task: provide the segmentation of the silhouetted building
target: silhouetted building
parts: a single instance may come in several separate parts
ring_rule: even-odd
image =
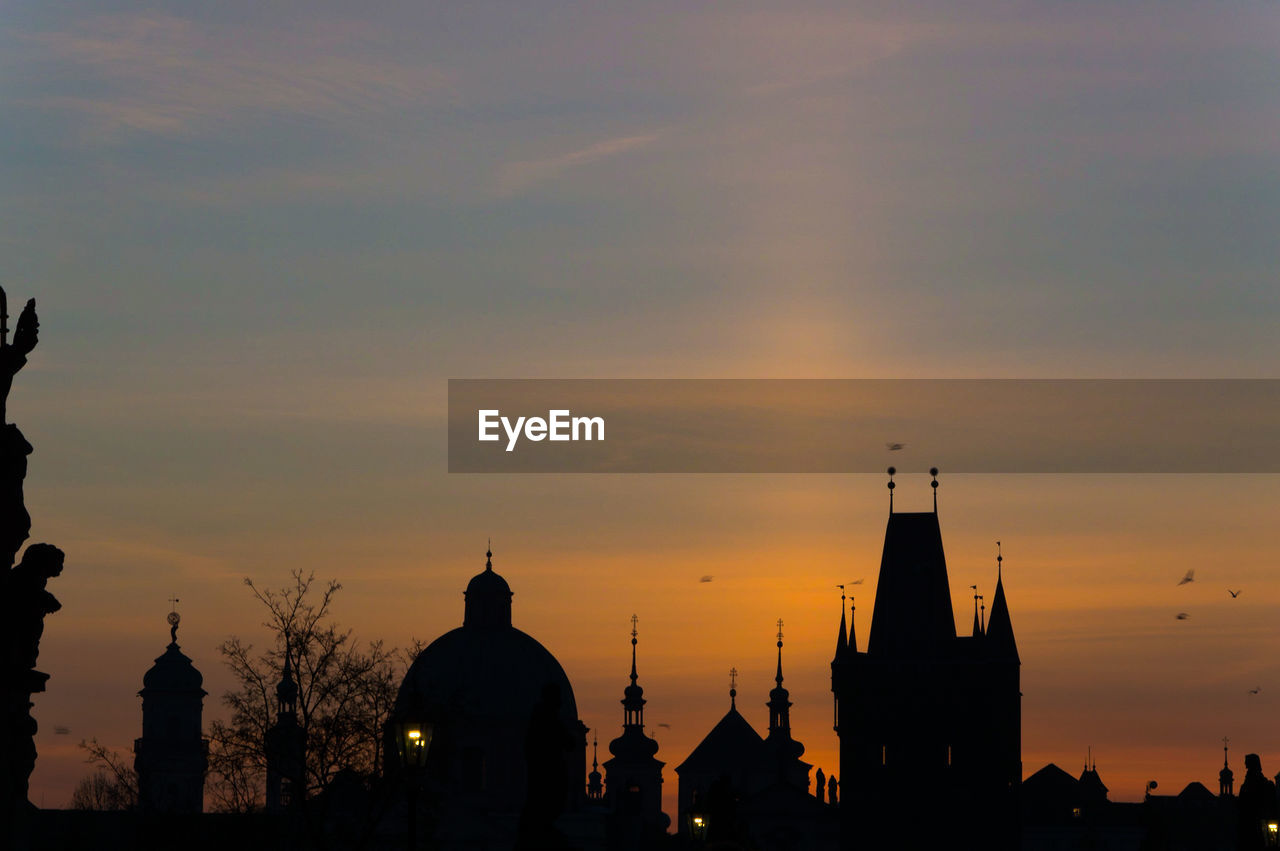
[[[512,625],[512,592],[506,580],[492,569],[492,552],[488,552],[484,570],[472,578],[466,588],[463,625],[441,636],[421,651],[406,674],[397,699],[397,712],[407,709],[415,692],[434,729],[427,762],[424,798],[432,803],[435,847],[511,848],[520,828],[532,784],[541,797],[554,790],[560,799],[538,803],[564,813],[579,810],[584,802],[586,728],[579,719],[572,686],[559,662],[536,640]],[[547,751],[547,736],[564,743],[563,753]],[[537,725],[544,739],[534,737],[530,724]],[[388,771],[394,774],[398,766],[388,763]]]
[[[277,706],[277,722],[266,732],[266,784],[265,807],[268,812],[280,812],[298,806],[305,798],[306,791],[304,769],[305,747],[305,733],[298,721],[296,707],[298,687],[293,678],[289,644],[286,636],[285,662],[281,679],[276,688]]]
[[[740,833],[739,812],[741,800],[767,786],[771,772],[764,741],[736,708],[737,687],[730,686],[731,706],[723,717],[675,770],[678,777],[678,833],[688,835],[691,831],[691,817],[696,812],[704,818],[708,826],[705,832],[708,841],[736,839]]]
[[[1224,737],[1224,759],[1223,766],[1219,773],[1219,795],[1222,797],[1230,797],[1233,795],[1234,775],[1232,771],[1229,767],[1228,758],[1228,747],[1226,739]]]
[[[176,612],[170,612],[171,642],[144,677],[144,688],[138,693],[142,698],[143,731],[141,737],[135,740],[135,769],[138,776],[139,806],[145,813],[200,813],[203,809],[203,794],[208,747],[202,732],[202,703],[207,693],[202,687],[202,675],[180,650],[176,638],[180,618]]]
[[[819,770],[817,792],[809,793],[809,772],[812,766],[800,759],[805,747],[791,737],[789,692],[783,687],[781,624],[779,620],[778,655],[774,687],[769,694],[769,733],[763,740],[736,708],[736,670],[731,672],[730,709],[676,770],[679,780],[679,834],[704,838],[710,843],[735,842],[766,851],[789,849],[817,849],[834,847],[839,836],[836,809],[824,803],[825,779]]]
[[[646,701],[643,696],[643,688],[639,686],[636,661],[637,619],[633,615],[631,636],[632,652],[630,683],[623,691],[624,722],[622,734],[610,743],[609,749],[613,757],[605,762],[604,795],[610,814],[609,836],[615,848],[649,848],[663,837],[671,820],[661,811],[663,761],[656,760],[659,744],[644,732],[643,712]]]
[[[867,650],[859,653],[855,638],[841,636],[832,665],[832,687],[836,702],[836,730],[840,740],[841,805],[844,847],[924,848],[951,847],[1013,848],[1017,842],[1017,792],[1021,779],[1019,659],[998,560],[997,582],[989,623],[967,636],[957,636],[937,510],[936,480],[933,512],[894,513],[890,480],[890,508]]]

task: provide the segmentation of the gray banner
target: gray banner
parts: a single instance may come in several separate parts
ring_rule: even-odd
[[[894,465],[906,473],[935,466],[952,473],[1280,473],[1280,379],[1099,380],[805,379],[450,379],[449,384],[449,472],[645,473],[869,473]]]

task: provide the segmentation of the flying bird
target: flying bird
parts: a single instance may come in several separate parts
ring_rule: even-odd
[[[885,444],[888,451],[899,451],[905,448],[906,444],[899,442],[888,442]]]
[[[1181,612],[1176,615],[1176,619],[1181,620],[1185,620],[1190,617],[1188,613],[1184,612]]]
[[[855,585],[862,584],[864,583],[864,578],[860,578],[860,579],[854,581],[849,584]]]
[[[1260,686],[1249,690],[1249,695],[1254,695],[1259,694],[1261,690]]]
[[[1195,570],[1192,568],[1187,571],[1185,575],[1177,584],[1180,586],[1194,581],[1194,576]]]
[[[668,723],[660,723],[656,726],[663,728],[671,729],[671,725]]]
[[[700,583],[709,583],[713,581],[713,575],[704,575],[699,579]]]
[[[1233,591],[1230,589],[1227,590],[1233,599],[1238,597],[1242,590],[1243,589]]]
[[[70,728],[66,726],[58,725],[60,726],[55,726],[54,731],[56,735],[68,735],[70,732]]]

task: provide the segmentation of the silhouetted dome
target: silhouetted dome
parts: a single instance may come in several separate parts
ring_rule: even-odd
[[[512,592],[506,580],[492,569],[491,552],[488,552],[485,570],[473,577],[470,581],[465,592],[464,626],[487,628],[510,627],[512,622],[511,608]]]
[[[143,679],[144,691],[185,691],[202,690],[203,675],[194,667],[191,659],[183,654],[176,643],[170,643],[164,654],[157,658],[152,668],[147,671]]]
[[[506,581],[492,570],[491,563],[467,585],[463,625],[440,636],[418,654],[403,678],[394,710],[422,712],[434,727],[426,770],[447,812],[442,830],[473,830],[477,819],[487,819],[494,814],[517,815],[525,804],[531,771],[550,783],[577,791],[585,787],[585,726],[579,721],[573,690],[564,670],[552,654],[535,639],[511,625],[511,591]],[[555,733],[546,723],[552,716],[559,720],[565,743],[563,760],[527,762],[532,725],[538,724],[543,743],[554,742]],[[559,704],[554,716],[540,702],[552,699],[552,689]],[[486,823],[501,834],[506,821]]]
[[[576,705],[571,685],[561,665],[538,641],[525,633],[508,625],[506,629],[479,628],[465,625],[440,636],[420,653],[407,672],[401,688],[401,701],[411,689],[421,695],[427,707],[463,717],[528,719],[546,684],[553,683],[560,687],[560,715],[568,723],[577,724]]]

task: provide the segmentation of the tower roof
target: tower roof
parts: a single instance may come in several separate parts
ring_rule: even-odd
[[[208,693],[202,689],[203,677],[190,658],[181,652],[176,640],[176,634],[179,618],[176,612],[172,612],[168,615],[172,640],[162,655],[156,658],[154,664],[143,677],[143,688],[138,694],[145,697],[158,692],[174,693],[189,692],[198,692],[202,697]]]
[[[700,772],[735,773],[740,770],[754,770],[765,760],[764,741],[734,706],[724,715],[677,769],[677,773],[686,772]]]
[[[892,513],[888,519],[867,652],[876,656],[906,658],[931,655],[943,642],[955,639],[956,633],[938,516],[934,512],[904,513]]]
[[[493,629],[512,628],[512,609],[511,602],[513,594],[507,581],[492,569],[492,549],[486,551],[486,563],[484,571],[474,576],[470,581],[465,592],[464,627]]]
[[[1008,657],[1015,660],[1019,659],[1008,607],[1002,583],[1002,555],[998,555],[998,576],[996,590],[986,631],[986,635],[990,652],[998,656]]]

